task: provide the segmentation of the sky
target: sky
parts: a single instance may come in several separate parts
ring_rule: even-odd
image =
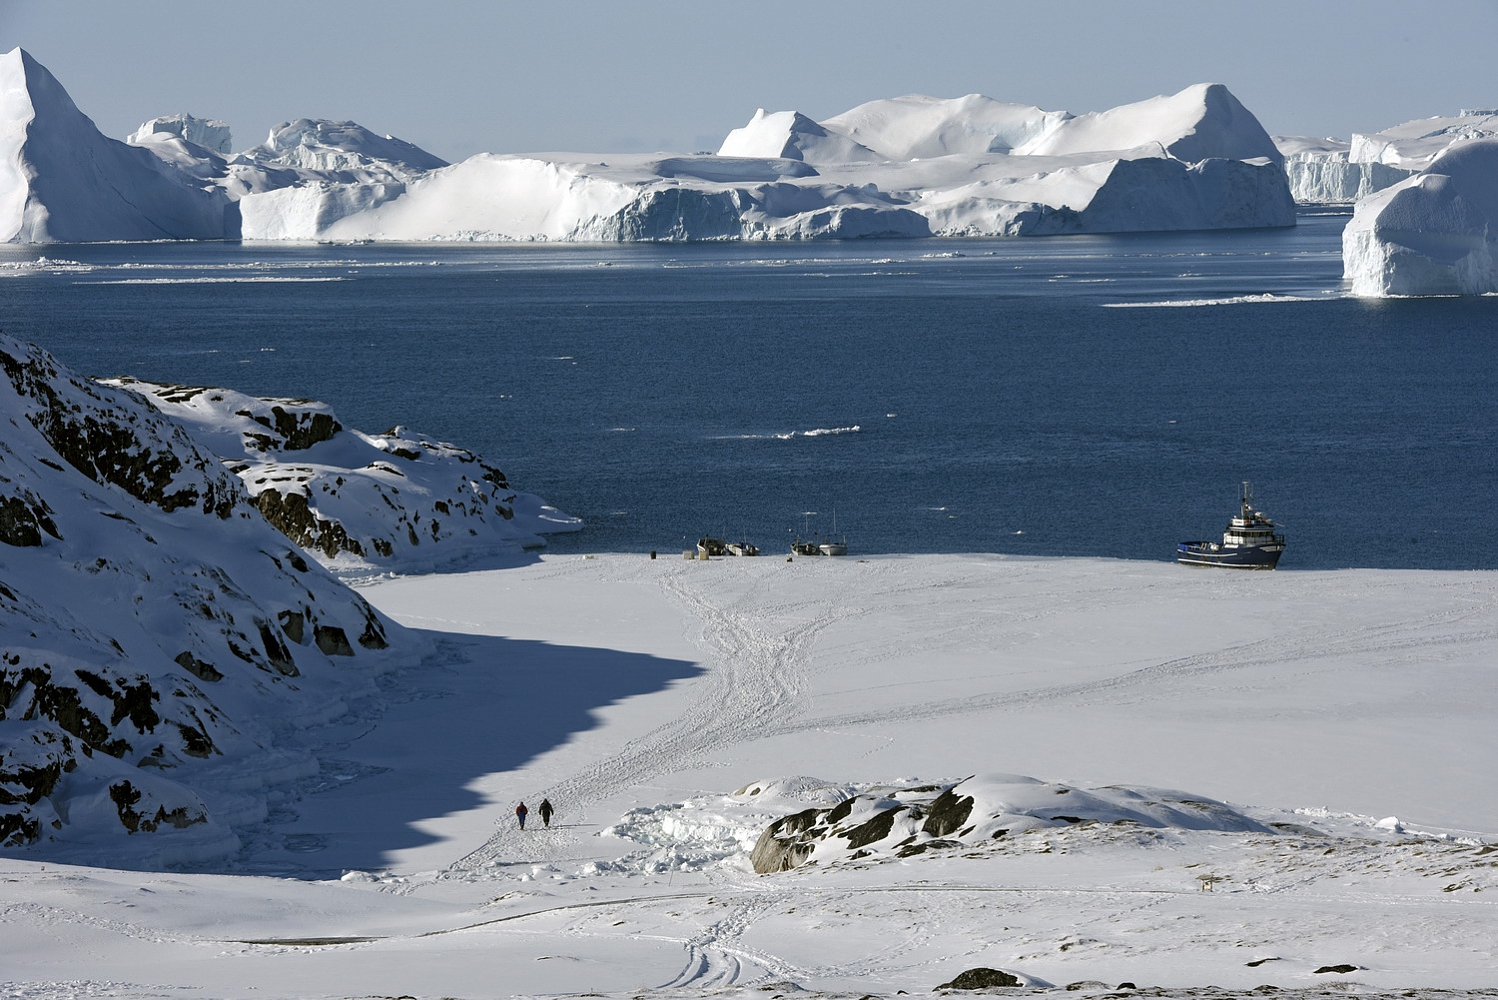
[[[1403,0],[1129,0],[1049,0],[1024,4],[994,0],[808,0],[743,3],[637,0],[510,3],[506,0],[258,0],[247,4],[208,0],[0,0],[0,51],[21,45],[58,77],[82,110],[107,134],[122,138],[148,117],[185,112],[229,122],[237,150],[256,144],[278,122],[300,117],[347,119],[415,143],[451,161],[481,152],[713,150],[760,107],[824,119],[869,100],[919,92],[948,98],[971,93],[1073,113],[1101,110],[1208,81],[1225,83],[1273,134],[1348,136],[1468,107],[1498,107],[1498,78],[1486,49],[1498,33],[1498,0],[1429,0],[1414,8]]]

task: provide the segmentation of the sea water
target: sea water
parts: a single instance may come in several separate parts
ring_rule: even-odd
[[[1346,213],[1304,213],[1296,229],[1013,239],[637,245],[421,245],[121,244],[5,248],[0,254],[0,324],[88,374],[229,387],[260,395],[322,398],[348,426],[376,432],[398,423],[481,452],[524,488],[587,520],[584,532],[552,539],[556,551],[678,551],[707,534],[752,541],[778,557],[798,532],[846,534],[851,553],[975,552],[1172,559],[1177,541],[1218,536],[1246,479],[1290,540],[1280,568],[1498,568],[1498,534],[1491,530],[1498,454],[1498,297],[1365,301],[1345,297],[1338,244]]]

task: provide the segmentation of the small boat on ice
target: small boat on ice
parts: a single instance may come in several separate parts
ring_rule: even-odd
[[[1224,531],[1221,541],[1185,541],[1178,544],[1177,561],[1184,565],[1250,569],[1274,569],[1285,547],[1285,536],[1275,532],[1275,523],[1253,507],[1251,484],[1245,480],[1241,489],[1239,514],[1231,519]]]

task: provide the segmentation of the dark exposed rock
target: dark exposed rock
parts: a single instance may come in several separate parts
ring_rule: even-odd
[[[132,748],[124,739],[111,739],[110,729],[99,716],[84,705],[78,688],[53,683],[51,668],[45,665],[0,669],[0,721],[9,718],[50,720],[86,744],[111,756],[121,757]],[[31,696],[22,703],[17,696],[25,689]]]
[[[346,656],[353,656],[354,652],[343,629],[339,627],[318,624],[314,626],[314,641],[318,648],[327,655]]]
[[[50,516],[51,512],[45,502],[34,496],[28,491],[22,490],[20,495],[0,497],[0,541],[16,547],[33,547],[42,545],[42,531],[60,540],[58,529]]]
[[[26,417],[63,460],[93,481],[117,487],[139,500],[168,512],[193,506],[226,520],[245,497],[242,486],[218,461],[196,447],[183,431],[135,393],[125,390],[134,406],[121,405],[114,392],[65,372],[43,351],[33,345],[21,356],[0,349],[0,365],[18,394],[31,402]]]
[[[812,828],[823,815],[823,811],[813,808],[775,821],[762,833],[751,853],[751,861],[757,873],[764,874],[789,870],[803,864],[814,850],[814,843],[797,838]]]
[[[846,838],[850,849],[860,848],[883,839],[890,834],[895,817],[906,807],[896,806],[880,812],[866,822],[855,827],[843,834]]]
[[[257,620],[256,625],[264,647],[267,659],[273,668],[282,675],[290,677],[298,676],[299,672],[289,648],[279,638],[270,622]]]
[[[930,805],[922,831],[933,837],[944,837],[962,828],[971,814],[974,801],[973,796],[958,796],[949,788],[936,798]]]
[[[179,829],[207,821],[207,817],[200,811],[191,811],[185,806],[170,810],[160,805],[153,817],[136,811],[134,807],[142,799],[142,792],[127,779],[109,786],[109,797],[114,802],[121,823],[130,833],[153,832],[163,823]]]
[[[350,538],[342,524],[321,518],[310,507],[307,494],[300,491],[281,493],[273,489],[266,489],[256,496],[254,502],[265,519],[299,546],[322,553],[330,559],[344,551],[363,556],[364,549],[357,539]]]
[[[951,981],[935,987],[933,991],[949,989],[966,991],[1008,987],[1018,987],[1024,985],[1018,977],[1001,970],[980,967],[963,971]]]
[[[289,411],[279,405],[273,405],[270,410],[274,420],[274,428],[284,439],[283,449],[289,451],[304,450],[318,443],[329,440],[344,428],[327,412]]]
[[[196,657],[189,651],[183,651],[173,661],[201,680],[212,682],[221,681],[224,675],[211,664]]]
[[[388,642],[383,627],[371,609],[366,604],[365,611],[365,626],[358,639],[359,644],[366,649],[384,649],[388,647]]]
[[[302,612],[286,610],[278,613],[278,620],[283,631],[289,639],[296,643],[306,645],[306,617]]]
[[[1359,966],[1348,964],[1337,964],[1339,965],[1324,966],[1315,970],[1314,974],[1324,974],[1328,973],[1345,974],[1355,972],[1360,970]]]

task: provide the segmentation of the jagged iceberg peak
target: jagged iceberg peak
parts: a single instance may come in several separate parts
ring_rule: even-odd
[[[223,156],[229,155],[232,150],[232,137],[229,125],[222,121],[199,118],[186,113],[154,118],[142,124],[126,141],[134,145],[143,145],[165,138],[177,138]]]
[[[301,118],[274,126],[264,143],[238,154],[233,162],[270,167],[287,167],[319,172],[392,175],[403,178],[447,166],[448,162],[404,140],[388,135],[380,135],[354,122]]]
[[[1048,112],[1036,107],[1002,102],[976,93],[949,100],[917,94],[868,102],[821,123],[828,129],[835,130],[877,152],[884,159],[900,161],[960,154],[1006,153],[1051,131],[1056,125],[1073,117],[1067,111]]]
[[[1132,149],[1157,143],[1172,158],[1192,163],[1215,158],[1242,160],[1265,158],[1278,163],[1281,152],[1253,114],[1223,84],[1203,83],[1166,95],[1066,120],[1031,142],[1015,148],[1014,152],[1032,155],[1062,155]]]
[[[731,131],[716,154],[725,157],[776,158],[799,160],[811,163],[840,163],[878,161],[885,158],[839,131],[826,127],[795,111],[768,113],[761,107],[746,126]]]
[[[28,242],[179,239],[219,239],[237,235],[237,222],[222,191],[204,189],[198,180],[148,152],[102,135],[91,120],[79,110],[58,80],[23,49],[17,48],[0,56],[0,242]]]
[[[1498,293],[1498,137],[1466,141],[1446,148],[1426,169],[1403,181],[1359,201],[1343,236],[1344,273],[1356,296],[1479,294]]]

